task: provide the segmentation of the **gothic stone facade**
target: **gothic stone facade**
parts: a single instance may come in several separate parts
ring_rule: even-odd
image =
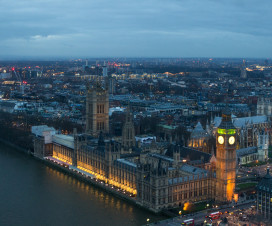
[[[86,102],[86,133],[90,134],[90,135],[98,137],[101,131],[102,132],[108,135],[109,131],[109,95],[107,90],[102,87],[99,83],[98,83],[91,87],[88,83],[87,87]]]

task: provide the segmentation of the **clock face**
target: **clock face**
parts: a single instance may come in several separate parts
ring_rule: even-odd
[[[218,138],[218,142],[219,144],[223,144],[224,142],[224,137],[223,136],[219,136]]]
[[[229,138],[228,142],[229,140],[229,144],[232,144],[230,145],[234,144],[235,140],[235,138],[236,137],[233,136],[229,137]]]

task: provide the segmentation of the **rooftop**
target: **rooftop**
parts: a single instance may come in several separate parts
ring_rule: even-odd
[[[58,135],[53,135],[53,142],[67,147],[73,149],[74,149],[74,137],[69,135],[57,134]]]
[[[37,136],[43,137],[41,136],[43,136],[43,132],[48,131],[56,132],[56,131],[53,127],[49,127],[46,125],[41,125],[39,126],[33,126],[32,125],[31,132]]]
[[[191,134],[192,139],[193,138],[202,137],[207,137],[209,136],[208,132],[204,130],[200,122],[198,122],[196,126],[193,130]]]
[[[256,153],[257,151],[257,147],[246,147],[248,148],[244,148],[236,150],[236,153],[237,157],[241,157],[246,155]]]
[[[125,159],[117,159],[117,161],[130,166],[135,168],[138,166],[136,164],[132,162]]]
[[[160,159],[171,162],[175,161],[173,159],[166,156],[155,153],[152,153],[148,155],[159,159]]]
[[[206,173],[208,172],[204,169],[193,166],[186,164],[185,164],[179,169],[188,173],[190,173],[196,175]]]
[[[244,127],[248,124],[256,124],[263,123],[267,122],[267,116],[253,116],[251,117],[233,118],[232,117],[232,121],[234,125],[236,128],[240,128]],[[217,129],[218,128],[221,122],[222,118],[220,117],[215,117],[214,121],[214,125]]]
[[[192,148],[184,147],[180,146],[179,148],[180,156],[181,159],[188,159],[190,161],[194,161],[203,159],[204,162],[201,163],[208,163],[210,160],[212,156],[212,155]],[[173,153],[175,146],[173,145],[167,150],[166,155],[169,156],[173,156]]]

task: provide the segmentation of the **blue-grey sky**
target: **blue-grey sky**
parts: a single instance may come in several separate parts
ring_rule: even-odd
[[[254,57],[270,58],[272,51],[272,1],[268,0],[0,0],[0,56],[39,57],[139,57]]]

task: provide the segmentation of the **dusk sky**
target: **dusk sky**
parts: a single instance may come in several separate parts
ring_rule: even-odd
[[[138,0],[26,0],[0,0],[0,16],[1,20],[0,27],[0,59],[12,57],[118,57],[252,57],[271,58],[272,48],[272,1],[265,0]]]

